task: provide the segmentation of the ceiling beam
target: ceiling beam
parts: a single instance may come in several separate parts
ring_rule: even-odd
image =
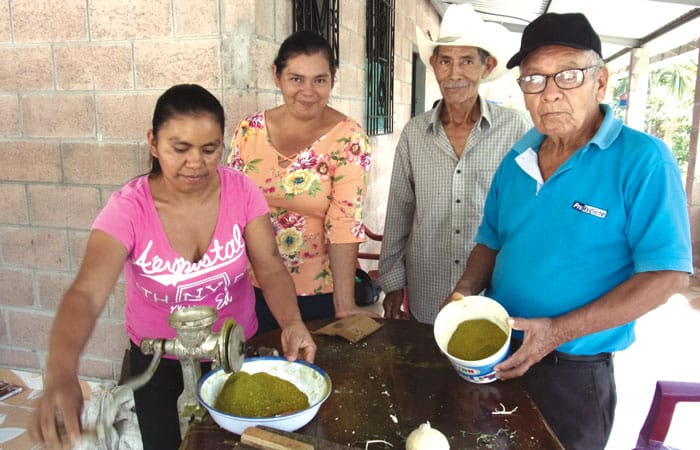
[[[606,35],[600,35],[601,42],[615,45],[626,47],[606,59],[608,62],[625,54],[633,48],[639,47],[650,41],[699,16],[700,16],[700,8],[695,8],[651,33],[641,38],[633,38],[620,36]],[[513,33],[521,34],[527,25],[526,23],[521,24],[507,22],[497,15],[484,12],[479,12],[485,19],[500,24]],[[661,3],[684,4],[700,7],[700,0],[653,0]],[[441,17],[443,16],[448,4],[443,0],[430,0],[430,2]],[[548,11],[552,3],[551,0],[546,3],[544,12]]]
[[[521,34],[528,23],[523,23],[521,24],[504,21],[496,14],[490,14],[487,12],[479,11],[482,17],[486,20],[503,25],[507,30],[514,33]],[[640,45],[639,40],[635,38],[629,38],[618,36],[600,35],[601,41],[610,44],[628,47],[635,47]],[[442,0],[431,0],[431,3],[442,18],[447,7],[446,3]],[[547,12],[551,4],[550,0],[545,7],[544,12]],[[693,0],[697,3],[700,3],[700,0]],[[679,0],[672,0],[677,3]]]
[[[433,8],[437,11],[438,15],[442,18],[446,10],[447,6],[443,1],[439,0],[430,0],[430,2],[433,6]]]
[[[679,46],[673,49],[665,51],[654,56],[650,58],[650,65],[651,64],[689,52],[700,48],[700,39],[699,39]]]
[[[648,42],[661,36],[666,33],[675,29],[687,23],[700,16],[700,8],[696,8],[689,11],[649,34],[639,39],[638,47],[642,46]],[[633,47],[628,47],[621,50],[607,58],[604,59],[606,63],[618,58],[631,51]]]
[[[599,36],[602,42],[615,45],[619,45],[629,47],[637,47],[641,45],[641,39],[635,38],[630,38],[618,36],[600,35]]]
[[[700,49],[700,38],[686,43],[677,47],[654,55],[650,55],[649,60],[649,64],[654,64],[679,55]],[[629,72],[629,64],[623,64],[625,65],[616,66],[613,70],[611,67],[610,74],[613,75],[620,75],[627,76]]]
[[[700,0],[652,0],[658,3],[665,3],[680,4],[698,7],[700,7]]]
[[[601,42],[617,45],[629,47],[636,47],[640,45],[640,39],[634,38],[630,38],[618,36],[600,35]],[[489,19],[489,20],[502,25],[510,31],[521,35],[523,31],[527,24],[517,24],[499,21],[500,20],[493,20]],[[484,13],[483,16],[488,16],[488,13]]]

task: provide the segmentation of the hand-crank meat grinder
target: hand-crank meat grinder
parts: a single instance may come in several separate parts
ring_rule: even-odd
[[[121,404],[128,400],[130,393],[146,384],[154,374],[163,355],[172,355],[181,362],[184,388],[177,402],[180,424],[181,435],[184,436],[191,420],[200,420],[207,411],[198,402],[196,396],[196,387],[201,375],[200,360],[212,360],[212,367],[222,367],[225,372],[236,372],[241,369],[246,351],[243,328],[230,319],[226,319],[218,333],[214,332],[212,328],[218,317],[215,308],[198,306],[179,310],[171,314],[168,319],[169,325],[177,331],[175,339],[144,338],[140,345],[143,354],[153,354],[153,359],[144,373],[134,376],[121,385],[117,386],[100,400],[99,412],[94,425],[98,440],[102,442],[110,449],[115,447],[113,425]],[[83,423],[83,428],[89,428],[88,424]]]

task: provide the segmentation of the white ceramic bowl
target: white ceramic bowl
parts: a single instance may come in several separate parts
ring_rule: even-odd
[[[210,372],[203,377],[198,384],[197,391],[197,397],[199,401],[208,411],[218,425],[229,431],[240,435],[246,428],[258,425],[262,425],[284,431],[294,431],[304,426],[315,417],[321,405],[330,395],[332,385],[330,378],[325,371],[314,365],[300,360],[293,362],[288,362],[284,357],[254,357],[245,359],[241,370],[250,374],[264,372],[292,382],[309,397],[309,408],[289,414],[272,417],[257,418],[237,416],[222,412],[214,408],[215,400],[229,375],[220,368]]]

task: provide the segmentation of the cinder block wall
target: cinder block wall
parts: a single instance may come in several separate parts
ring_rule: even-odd
[[[372,167],[369,179],[369,189],[365,200],[366,224],[369,229],[379,233],[383,232],[386,204],[393,162],[394,151],[404,125],[411,119],[411,97],[412,87],[413,53],[417,53],[416,38],[416,26],[423,30],[431,30],[434,36],[439,29],[440,17],[428,0],[415,1],[403,0],[396,0],[394,64],[394,111],[393,134],[377,136],[370,139],[373,148]],[[362,248],[366,251],[379,252],[380,243],[368,241]],[[426,83],[434,83],[430,72],[426,77]],[[368,267],[376,267],[376,264],[362,262]],[[364,24],[364,5],[362,8]],[[346,7],[343,1],[342,8]]]
[[[57,305],[80,265],[91,223],[112,192],[129,179],[149,170],[145,138],[156,97],[174,83],[192,82],[204,85],[223,101],[227,114],[227,140],[243,114],[277,105],[280,101],[269,71],[280,42],[292,31],[290,0],[68,0],[15,0],[0,3],[0,242],[0,362],[2,366],[40,371],[45,363],[49,330]],[[410,113],[411,54],[415,39],[415,24],[427,29],[439,20],[428,1],[396,0],[396,13],[394,134],[371,139],[375,154],[367,206],[367,221],[373,229],[381,231],[395,142]],[[364,121],[364,90],[365,1],[342,0],[340,36],[341,67],[331,104],[359,121]],[[83,376],[111,379],[118,378],[127,338],[123,328],[124,287],[119,281],[82,358],[80,371]]]

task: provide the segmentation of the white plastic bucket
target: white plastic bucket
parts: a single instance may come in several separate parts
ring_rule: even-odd
[[[434,325],[434,335],[436,342],[440,349],[448,358],[454,368],[461,377],[471,382],[480,384],[494,382],[496,379],[493,367],[505,359],[510,347],[511,329],[507,322],[508,313],[499,303],[492,299],[482,296],[469,296],[459,300],[453,301],[444,307],[437,316]],[[506,341],[498,351],[489,357],[476,361],[463,360],[450,355],[447,350],[450,339],[459,325],[466,320],[475,320],[477,319],[486,319],[495,324],[505,332],[507,336]]]

